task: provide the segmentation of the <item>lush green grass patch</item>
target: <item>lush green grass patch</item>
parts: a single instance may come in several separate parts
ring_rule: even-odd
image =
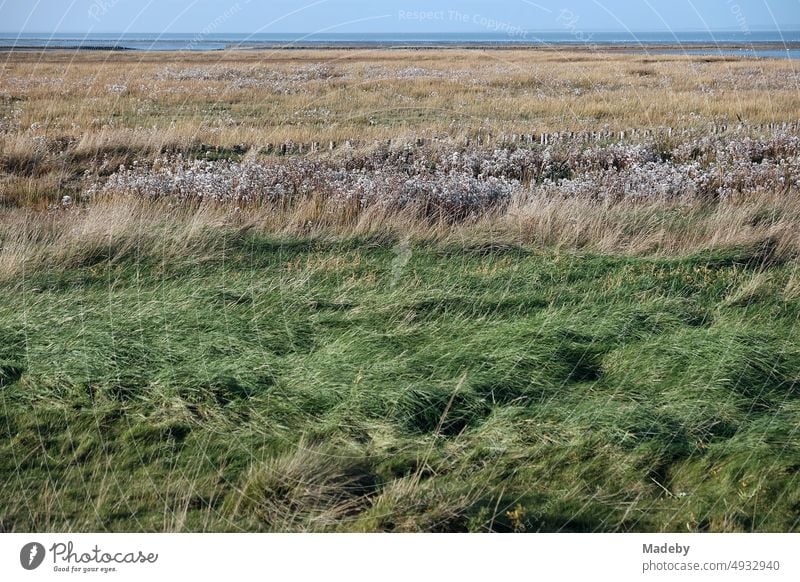
[[[795,531],[800,513],[800,398],[800,348],[795,335],[800,302],[783,294],[794,266],[768,263],[763,254],[733,251],[675,259],[620,258],[506,248],[399,247],[358,239],[337,243],[250,236],[223,238],[214,252],[185,260],[133,255],[113,264],[102,253],[71,269],[45,268],[0,287],[0,481],[0,530],[160,530]]]

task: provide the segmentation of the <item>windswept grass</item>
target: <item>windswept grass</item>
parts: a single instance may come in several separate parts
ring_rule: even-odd
[[[0,524],[4,530],[210,531],[795,531],[798,526],[800,352],[794,340],[799,309],[793,263],[763,267],[751,248],[669,258],[641,258],[516,247],[404,242],[366,236],[341,239],[282,237],[220,225],[187,238],[179,254],[85,232],[87,247],[108,250],[33,263],[1,284],[2,490]]]
[[[372,531],[791,532],[800,530],[800,348],[796,339],[800,312],[797,114],[799,80],[791,62],[548,51],[334,51],[226,52],[210,55],[13,53],[0,77],[0,531]],[[489,134],[550,131],[608,132],[635,128],[640,134],[556,144],[482,141]],[[286,141],[324,144],[312,154],[266,147]],[[356,139],[367,145],[326,150],[324,142]],[[709,123],[745,125],[710,136]],[[662,125],[679,128],[650,137],[644,130]]]

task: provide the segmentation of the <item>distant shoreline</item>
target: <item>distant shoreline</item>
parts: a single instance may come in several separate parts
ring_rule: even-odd
[[[307,41],[300,43],[257,43],[234,45],[211,49],[193,48],[161,49],[138,48],[116,45],[79,46],[61,45],[32,45],[0,46],[0,52],[33,51],[81,51],[102,52],[157,53],[183,52],[202,53],[277,50],[475,50],[527,50],[550,51],[636,52],[668,51],[672,54],[678,54],[682,51],[741,51],[745,57],[749,52],[764,51],[787,51],[800,49],[800,42],[762,42],[747,44],[729,42],[713,44],[704,42],[692,43],[565,43],[465,41],[441,42],[343,41]]]

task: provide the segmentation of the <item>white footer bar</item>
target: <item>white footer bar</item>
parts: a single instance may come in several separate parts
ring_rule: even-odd
[[[340,580],[350,582],[369,580],[412,582],[418,580],[683,580],[800,580],[800,534],[616,534],[536,534],[476,535],[413,534],[409,535],[231,534],[0,534],[0,580],[207,580]]]

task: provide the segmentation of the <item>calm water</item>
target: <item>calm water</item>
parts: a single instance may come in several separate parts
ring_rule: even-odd
[[[539,46],[573,44],[597,47],[620,45],[635,45],[646,49],[648,45],[667,45],[676,47],[673,52],[691,54],[693,45],[733,44],[745,47],[767,43],[774,45],[766,48],[735,50],[727,48],[718,51],[702,50],[701,54],[727,54],[800,59],[800,48],[783,49],[789,43],[800,43],[800,31],[754,32],[747,34],[740,32],[650,32],[638,33],[608,32],[587,32],[577,36],[568,31],[552,32],[517,31],[513,33],[353,33],[300,34],[296,33],[244,34],[90,34],[18,34],[0,33],[0,48],[8,49],[41,48],[72,48],[93,49],[114,48],[132,50],[166,51],[185,50],[221,50],[226,49],[321,45],[360,46],[430,46],[434,45],[497,46],[532,45]]]
[[[800,60],[800,49],[793,48],[789,49],[755,49],[751,48],[731,49],[698,49],[685,48],[681,49],[657,49],[649,52],[652,54],[672,54],[695,55],[722,56],[769,58]]]

